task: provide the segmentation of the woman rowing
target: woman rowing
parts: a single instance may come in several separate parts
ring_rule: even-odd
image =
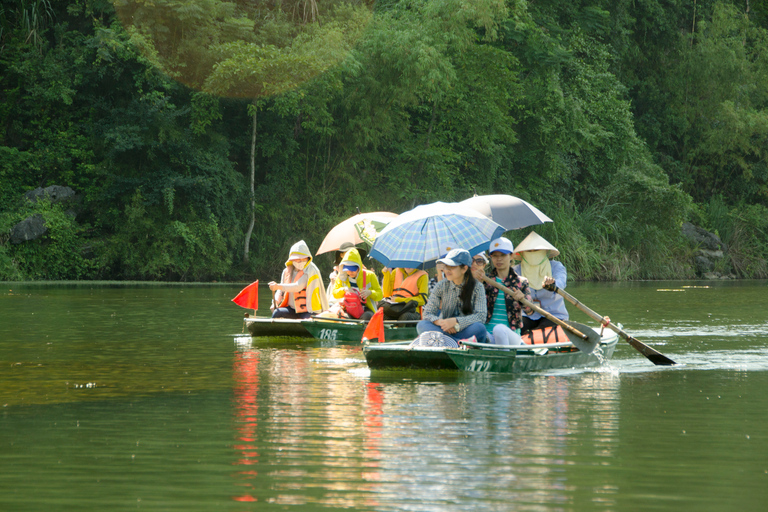
[[[566,267],[561,263],[552,259],[559,255],[559,251],[544,238],[532,231],[523,241],[518,244],[514,259],[520,260],[519,264],[514,267],[515,272],[527,279],[531,289],[532,300],[537,306],[561,320],[569,320],[569,315],[562,296],[545,288],[552,283],[561,289],[565,289],[567,284],[567,274]],[[532,311],[524,313],[522,332],[554,326],[555,323],[538,313]]]

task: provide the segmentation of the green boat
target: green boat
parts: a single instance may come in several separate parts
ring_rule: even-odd
[[[526,345],[517,347],[503,346],[475,343],[463,343],[460,349],[440,347],[411,347],[409,342],[391,343],[368,343],[364,345],[363,352],[370,369],[412,368],[425,369],[456,369],[467,371],[514,373],[542,370],[587,367],[601,364],[611,358],[618,341],[618,335],[609,330],[601,337],[598,330],[569,320],[568,323],[588,336],[589,341],[576,343],[583,347],[586,343],[593,351],[582,351],[577,349],[573,342],[555,343],[543,345]]]
[[[370,369],[393,369],[397,368],[420,369],[450,369],[454,370],[458,368],[449,356],[445,347],[424,347],[420,346],[414,347],[410,346],[411,341],[399,341],[401,342],[367,343],[363,346],[363,354]]]
[[[348,319],[336,319],[315,317],[302,322],[303,327],[314,337],[318,339],[341,342],[353,342],[360,343],[368,321]],[[409,342],[418,336],[416,328],[417,321],[384,321],[385,339],[393,340],[408,340]]]
[[[245,330],[253,337],[292,337],[309,338],[340,342],[349,342],[360,343],[368,321],[345,319],[337,319],[314,317],[310,319],[293,319],[258,317],[244,317]],[[417,337],[416,322],[384,321],[385,339],[396,340],[411,340]]]

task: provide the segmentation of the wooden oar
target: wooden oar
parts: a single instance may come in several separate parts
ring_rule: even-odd
[[[518,301],[522,304],[533,310],[576,336],[572,340],[574,345],[582,352],[590,353],[595,350],[597,343],[593,341],[586,335],[562,320],[554,316],[526,299],[515,299],[513,296],[513,290],[484,275],[481,279],[485,282],[497,288],[513,299]]]
[[[555,284],[545,287],[549,290],[557,293],[573,304],[579,309],[595,320],[606,326],[623,338],[634,348],[656,365],[676,365],[674,361],[652,348],[626,333],[622,329],[610,322],[605,323],[604,317],[600,315],[583,304],[577,299],[565,291],[560,289]]]

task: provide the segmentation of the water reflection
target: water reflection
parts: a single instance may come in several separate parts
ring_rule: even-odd
[[[490,378],[486,375],[470,376],[452,390],[429,382],[393,384],[378,383],[377,392],[383,392],[382,411],[385,419],[380,428],[376,423],[377,453],[385,453],[374,491],[391,506],[424,509],[433,509],[461,503],[474,503],[492,487],[495,500],[547,504],[567,501],[572,487],[569,482],[571,472],[567,460],[584,447],[580,437],[591,439],[591,455],[612,457],[618,419],[618,377],[614,374],[601,372],[572,377]],[[582,432],[579,427],[586,419],[591,420]],[[466,509],[477,510],[476,504]]]
[[[450,506],[457,510],[481,510],[476,499],[488,500],[485,509],[503,509],[489,504],[513,501],[538,506],[573,503],[574,489],[583,485],[573,459],[588,458],[612,459],[616,445],[619,417],[619,378],[616,372],[600,371],[562,375],[514,376],[452,373],[453,385],[444,385],[445,374],[377,378],[354,369],[362,360],[350,356],[350,348],[322,349],[322,359],[312,350],[259,350],[248,347],[238,351],[234,358],[234,397],[235,465],[248,466],[234,473],[237,488],[245,491],[232,497],[236,501],[259,501],[283,505],[320,504],[324,506],[432,510]],[[588,482],[589,489],[599,489],[600,503],[609,504],[614,491],[608,483]]]
[[[247,480],[258,476],[258,471],[250,467],[258,464],[258,452],[259,448],[257,444],[258,416],[258,405],[259,377],[258,373],[259,361],[259,354],[255,351],[249,350],[236,353],[234,359],[234,409],[235,415],[234,422],[236,443],[233,447],[238,457],[234,464],[246,467],[236,473],[238,484],[248,489],[245,494],[234,496],[233,500],[246,502],[257,501],[253,495],[254,485]]]
[[[317,360],[313,351],[260,349],[240,345],[233,359],[234,389],[233,405],[235,444],[235,464],[249,466],[232,474],[237,488],[245,488],[245,492],[236,494],[232,499],[241,502],[263,502],[281,505],[303,505],[314,503],[337,507],[372,506],[367,481],[376,478],[377,451],[375,447],[377,432],[381,427],[381,396],[379,390],[355,379],[345,371],[338,371],[331,365],[349,362],[349,352],[342,349],[323,349],[323,360]]]

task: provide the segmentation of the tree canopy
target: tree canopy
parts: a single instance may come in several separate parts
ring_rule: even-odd
[[[291,244],[303,238],[314,250],[330,227],[360,210],[401,212],[423,202],[463,200],[475,193],[508,193],[530,201],[556,221],[535,229],[557,246],[573,277],[587,279],[692,277],[691,248],[679,233],[684,220],[714,231],[730,246],[730,270],[744,277],[768,277],[768,166],[768,47],[768,4],[701,0],[582,0],[527,2],[523,0],[385,0],[378,2],[327,0],[114,0],[78,0],[67,2],[0,0],[0,279],[145,279],[178,280],[245,279],[278,273]],[[11,244],[10,228],[35,213],[43,216],[49,229],[41,240]],[[77,192],[77,200],[59,204],[23,200],[25,191],[51,185],[69,186]],[[250,259],[242,260],[243,243],[252,247]],[[529,232],[508,234],[518,243]]]

